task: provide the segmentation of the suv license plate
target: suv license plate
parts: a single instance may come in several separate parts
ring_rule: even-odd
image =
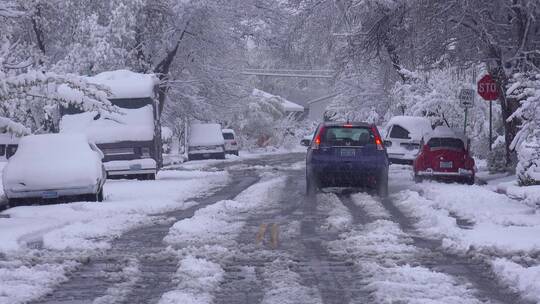
[[[453,163],[451,161],[449,162],[440,162],[440,168],[451,168],[453,167]]]
[[[54,191],[46,191],[42,193],[42,198],[45,199],[49,199],[58,198],[58,192]]]
[[[341,156],[344,157],[354,157],[355,155],[355,149],[341,149]]]

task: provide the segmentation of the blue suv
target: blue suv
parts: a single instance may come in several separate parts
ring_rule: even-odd
[[[325,122],[318,126],[307,152],[306,163],[306,176],[307,194],[315,194],[322,187],[368,187],[376,189],[378,194],[383,197],[388,195],[388,171],[389,163],[385,146],[375,125],[364,123],[347,123]]]

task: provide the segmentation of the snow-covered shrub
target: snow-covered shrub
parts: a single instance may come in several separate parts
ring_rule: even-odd
[[[499,136],[492,145],[492,150],[488,152],[487,163],[488,169],[490,173],[499,173],[507,171],[506,162],[506,154],[505,141],[504,136]]]
[[[516,171],[520,185],[540,184],[540,74],[516,73],[512,78],[507,92],[507,96],[520,101],[520,107],[509,117],[509,121],[516,119],[521,122],[519,130],[511,144],[511,149],[517,150],[518,160]]]

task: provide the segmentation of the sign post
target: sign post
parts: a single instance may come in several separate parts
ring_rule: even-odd
[[[467,121],[468,113],[468,109],[473,107],[475,98],[474,99],[475,93],[475,91],[471,89],[461,89],[460,94],[459,92],[460,107],[464,108],[465,113],[464,128],[464,134],[466,134]]]
[[[495,82],[490,74],[487,74],[481,78],[478,82],[477,87],[477,91],[480,96],[485,100],[489,101],[489,149],[491,152],[493,139],[492,134],[492,101],[497,100],[499,96],[499,92],[497,87],[497,83]]]

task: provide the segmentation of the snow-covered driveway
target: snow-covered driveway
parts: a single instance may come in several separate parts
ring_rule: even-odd
[[[534,209],[483,187],[429,182],[414,185],[408,166],[392,166],[390,184],[391,197],[383,200],[371,194],[348,189],[327,191],[310,198],[305,195],[303,153],[262,156],[261,157],[187,163],[161,173],[160,180],[153,182],[120,181],[108,183],[109,198],[105,204],[79,203],[55,206],[20,207],[5,211],[0,221],[3,233],[0,261],[0,303],[228,303],[533,303],[538,301],[538,266],[537,241],[533,238],[538,218]]]

